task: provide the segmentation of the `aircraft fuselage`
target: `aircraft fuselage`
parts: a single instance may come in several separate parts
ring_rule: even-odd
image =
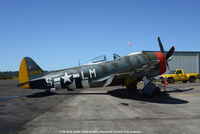
[[[101,86],[105,83],[106,77],[109,77],[110,75],[117,74],[123,74],[129,73],[129,76],[132,77],[140,78],[144,76],[151,77],[164,73],[160,71],[165,71],[166,69],[166,65],[161,67],[165,69],[161,69],[160,63],[151,68],[147,67],[143,69],[143,66],[152,61],[159,60],[159,62],[164,62],[164,56],[162,53],[158,52],[154,53],[155,52],[144,52],[142,53],[134,54],[122,57],[120,57],[115,60],[102,62],[100,63],[94,63],[77,67],[67,69],[58,71],[55,71],[55,72],[45,76],[44,77],[47,87],[45,88],[54,88],[58,89],[63,88],[83,88]],[[113,81],[112,83],[119,84],[123,84],[123,82],[125,78],[118,78],[116,77]],[[119,82],[116,82],[116,78],[117,80]],[[30,85],[32,85],[31,82]]]

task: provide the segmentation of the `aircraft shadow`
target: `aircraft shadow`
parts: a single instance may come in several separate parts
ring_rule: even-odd
[[[139,95],[128,92],[125,88],[119,88],[121,89],[116,89],[109,91],[105,93],[98,92],[94,93],[87,93],[71,92],[67,92],[61,93],[51,92],[47,94],[46,92],[39,92],[29,95],[28,95],[25,97],[32,98],[39,98],[51,96],[58,95],[108,95],[119,98],[124,99],[129,99],[141,101],[148,102],[156,103],[167,104],[181,104],[190,103],[187,101],[183,100],[171,97],[170,97],[168,93],[173,92],[183,92],[188,91],[194,89],[192,88],[183,90],[177,89],[176,89],[172,91],[161,92],[160,94],[152,97],[148,97],[140,96]]]
[[[51,92],[47,94],[48,93],[42,92],[38,92],[30,95],[28,95],[25,97],[32,98],[40,98],[49,96],[58,95],[108,95],[108,93],[79,93],[75,92],[71,93],[69,92],[63,93],[59,93]]]
[[[58,95],[58,93],[52,92],[51,92],[47,94],[46,92],[38,92],[30,95],[26,95],[26,97],[31,98],[40,98],[49,96]]]
[[[167,91],[166,90],[167,93],[180,92],[184,92],[189,91],[195,89],[193,88],[185,89],[181,89],[170,87],[167,88],[171,88],[175,90]]]
[[[185,104],[190,102],[183,100],[171,97],[169,95],[167,92],[162,92],[159,94],[152,97],[142,97],[136,94],[133,94],[127,91],[126,89],[122,88],[123,89],[118,89],[110,91],[108,91],[108,94],[114,97],[120,98],[123,99],[129,99],[141,101],[154,103],[167,104]]]

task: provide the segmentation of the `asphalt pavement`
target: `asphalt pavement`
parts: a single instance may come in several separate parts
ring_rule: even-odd
[[[118,86],[114,87],[99,88],[81,89],[72,91],[62,90],[55,91],[50,95],[43,94],[44,91],[24,89],[16,87],[17,82],[12,80],[8,81],[0,81],[0,133],[38,134],[42,134],[46,133],[51,134],[74,133],[146,133],[150,134],[159,133],[157,134],[163,133],[178,134],[176,133],[186,134],[191,133],[198,134],[200,129],[200,83],[169,84],[167,88],[167,92],[163,92],[159,95],[149,98],[141,97],[130,93],[123,87]]]

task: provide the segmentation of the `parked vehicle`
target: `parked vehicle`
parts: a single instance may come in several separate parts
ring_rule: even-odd
[[[194,83],[196,79],[199,79],[199,73],[184,73],[183,69],[176,69],[171,71],[167,74],[161,75],[160,76],[161,81],[163,78],[166,78],[168,83],[173,83],[177,81],[182,81],[183,83],[187,83],[185,82],[190,81],[190,83]]]

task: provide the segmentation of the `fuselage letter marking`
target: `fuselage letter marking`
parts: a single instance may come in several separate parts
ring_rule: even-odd
[[[95,78],[96,78],[96,70],[94,69],[91,70],[90,68],[89,72],[91,80],[93,77],[93,73]]]

